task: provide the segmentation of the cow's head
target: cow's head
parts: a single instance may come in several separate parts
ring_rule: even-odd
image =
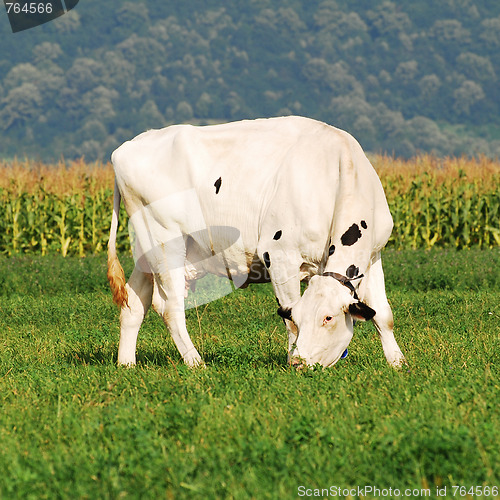
[[[295,335],[291,335],[289,341],[289,359],[292,365],[297,367],[310,366],[318,363],[325,367],[332,366],[339,360],[349,344],[353,335],[353,319],[360,320],[367,320],[373,318],[375,311],[363,303],[359,301],[353,288],[345,277],[340,279],[332,274],[326,276],[315,276],[311,279],[308,287],[300,299],[290,309],[278,309],[279,315],[288,320],[293,322],[296,329]]]

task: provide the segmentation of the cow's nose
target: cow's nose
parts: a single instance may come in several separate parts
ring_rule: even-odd
[[[302,369],[306,367],[307,365],[304,360],[300,357],[299,356],[295,356],[291,359],[290,363],[293,368],[298,369]]]

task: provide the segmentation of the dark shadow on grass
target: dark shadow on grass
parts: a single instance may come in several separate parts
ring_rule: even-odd
[[[110,345],[105,347],[87,348],[84,347],[67,353],[65,357],[68,364],[75,365],[117,365],[118,357],[118,345]],[[154,350],[147,350],[139,350],[136,355],[136,364],[141,365],[170,366],[183,363],[178,351]]]
[[[226,367],[237,367],[248,366],[253,368],[268,367],[287,367],[287,356],[286,352],[280,353],[260,353],[253,350],[246,350],[242,351],[234,348],[218,346],[221,347],[216,351],[212,351],[204,354],[203,358],[208,365]]]
[[[81,365],[100,365],[117,364],[117,347],[111,345],[106,347],[84,348],[78,349],[68,352],[65,356],[65,360],[68,364],[76,366]]]
[[[202,358],[207,365],[215,367],[240,367],[245,366],[254,368],[265,367],[287,367],[287,353],[261,353],[250,349],[246,350],[236,349],[229,346],[219,346],[219,350],[202,353]],[[76,366],[81,365],[117,365],[117,345],[111,345],[102,347],[86,348],[85,347],[68,352],[65,356],[66,363]],[[148,365],[169,367],[182,365],[183,361],[177,350],[161,349],[156,350],[150,349],[139,349],[136,356],[137,365],[148,366]]]

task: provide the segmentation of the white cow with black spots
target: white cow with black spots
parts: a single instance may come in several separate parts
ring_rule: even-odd
[[[271,280],[287,330],[289,362],[295,366],[315,365],[332,366],[341,358],[353,336],[353,319],[372,320],[379,334],[387,361],[395,367],[404,363],[404,357],[393,335],[393,316],[386,297],[380,253],[392,232],[392,220],[380,180],[358,143],[346,132],[314,120],[292,116],[201,127],[179,125],[145,132],[116,149],[112,156],[116,179],[114,205],[108,254],[108,275],[115,302],[121,307],[118,363],[128,365],[134,364],[138,331],[150,304],[162,316],[184,361],[192,367],[203,363],[186,329],[184,300],[186,288],[195,280],[207,273],[229,276],[238,287]],[[135,236],[136,266],[127,284],[117,257],[115,245],[121,197],[124,202]],[[309,280],[308,288],[301,297],[300,284],[301,280]]]

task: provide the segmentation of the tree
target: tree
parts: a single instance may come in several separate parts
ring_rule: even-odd
[[[370,22],[370,30],[373,38],[385,37],[391,39],[397,39],[400,33],[410,30],[412,24],[408,15],[396,8],[396,5],[392,2],[385,1],[373,10],[368,12],[368,18]]]
[[[320,29],[327,28],[333,24],[338,19],[340,10],[338,5],[336,1],[332,0],[322,2],[314,14],[313,19],[316,26],[314,27]]]
[[[439,77],[434,74],[424,76],[419,82],[419,85],[421,93],[422,99],[426,100],[435,96],[441,85],[441,81],[440,81]]]
[[[435,39],[435,42],[440,49],[440,54],[447,60],[454,60],[456,56],[460,53],[462,47],[470,43],[471,37],[470,31],[463,27],[461,21],[454,19],[447,19],[443,20],[437,20],[432,27],[429,34],[431,39]]]
[[[115,116],[115,112],[113,102],[118,99],[119,95],[117,91],[101,85],[84,94],[82,98],[82,104],[85,110],[85,115],[97,120],[102,121],[109,120]]]
[[[179,102],[176,108],[175,118],[180,122],[187,122],[193,118],[193,110],[190,104],[186,101],[183,101]]]
[[[136,69],[134,64],[125,58],[121,52],[117,50],[111,50],[105,52],[102,56],[103,67],[101,80],[103,85],[111,87],[120,92],[129,93],[136,79]]]
[[[4,86],[7,91],[13,89],[22,85],[25,83],[31,83],[33,84],[39,80],[40,76],[40,70],[30,63],[20,63],[11,69],[5,77],[3,82]]]
[[[459,55],[456,61],[457,69],[469,79],[482,82],[494,82],[497,78],[494,68],[489,58],[469,52],[466,52]]]
[[[485,94],[480,84],[470,80],[466,80],[453,94],[455,101],[454,108],[459,115],[470,115],[471,107],[478,102],[485,98]]]
[[[462,24],[459,20],[453,19],[447,19],[443,20],[437,20],[432,27],[430,33],[432,37],[436,38],[438,42],[449,44],[458,44],[470,41],[470,33],[467,29],[463,28]]]
[[[343,61],[337,62],[333,64],[329,64],[326,60],[318,58],[313,58],[307,62],[303,70],[305,78],[319,88],[325,88],[335,92],[338,95],[345,95],[357,91],[362,92],[360,84],[349,72],[349,68]]]
[[[54,20],[51,24],[57,32],[64,35],[77,34],[81,27],[81,23],[80,16],[76,10],[72,10]]]
[[[405,126],[405,134],[417,152],[421,152],[425,151],[439,155],[443,154],[446,151],[448,139],[441,131],[435,122],[427,118],[420,116],[408,120]]]
[[[207,92],[203,92],[197,102],[195,108],[196,116],[203,118],[209,118],[211,115],[211,110],[213,102],[212,98],[210,96]]]
[[[71,156],[80,157],[84,157],[85,160],[90,161],[94,161],[103,158],[104,154],[103,148],[100,142],[96,140],[87,140],[75,146],[70,146],[69,152]]]
[[[372,107],[363,97],[354,95],[352,96],[340,96],[332,99],[328,110],[329,112],[329,120],[333,125],[350,130],[354,131],[354,123],[361,117],[370,117],[374,114]],[[364,126],[362,121],[357,124]],[[365,125],[369,128],[369,125],[365,121]]]
[[[61,48],[58,43],[47,42],[43,42],[37,45],[33,49],[33,59],[36,65],[41,65],[45,64],[50,61],[54,61],[60,57],[63,53]]]
[[[486,19],[481,22],[481,30],[479,35],[480,39],[486,43],[489,48],[498,49],[500,46],[500,17],[490,19]]]
[[[149,75],[154,68],[154,65],[152,68],[152,61],[156,61],[159,65],[165,57],[165,49],[163,45],[155,39],[148,37],[139,37],[134,33],[125,40],[117,45],[117,48],[124,59],[134,64],[136,71],[143,75]]]
[[[53,101],[58,99],[59,94],[66,84],[66,79],[63,70],[58,66],[54,64],[50,64],[40,72],[38,80],[36,81],[36,85],[39,90],[42,97],[45,108],[52,110],[53,108]]]
[[[0,119],[0,125],[4,131],[8,130],[12,127],[18,127],[26,124],[33,120],[39,115],[42,99],[39,91],[35,85],[31,83],[23,83],[21,86],[11,89],[6,97],[1,104]]]
[[[450,154],[462,151],[475,124],[484,124],[484,140],[491,144],[500,125],[500,88],[498,81],[500,62],[500,3],[463,0],[404,2],[359,0],[355,6],[345,0],[288,0],[276,3],[269,0],[236,1],[222,5],[212,1],[173,2],[125,0],[118,5],[88,0],[95,7],[83,6],[29,33],[30,44],[20,44],[16,37],[4,36],[0,58],[0,116],[4,118],[1,146],[3,153],[11,155],[27,150],[27,127],[31,128],[32,149],[52,157],[69,148],[80,134],[85,140],[99,142],[97,128],[82,128],[82,124],[101,122],[111,146],[147,128],[161,126],[169,122],[201,120],[231,120],[292,112],[329,121],[349,130],[371,149],[409,154],[424,144],[431,148],[429,122],[413,121],[418,116],[439,122],[439,130],[446,130],[444,142]],[[86,144],[87,151],[97,150],[92,143]]]
[[[165,120],[158,108],[156,104],[153,100],[149,99],[144,104],[139,111],[137,127],[139,132],[154,128],[161,128],[165,126]]]
[[[86,121],[77,134],[81,142],[92,140],[100,142],[106,138],[108,134],[106,128],[100,120],[95,119],[91,119]]]
[[[87,57],[85,58],[79,58],[75,59],[71,67],[66,74],[66,79],[69,87],[79,93],[87,92],[98,85],[103,71],[103,66],[96,60]]]
[[[122,30],[128,33],[145,33],[149,24],[148,8],[144,2],[125,2],[117,9],[115,21],[118,27]]]
[[[410,61],[402,62],[397,67],[395,72],[395,76],[399,79],[400,82],[404,84],[408,84],[414,81],[417,75],[418,71],[418,63],[414,59]]]

